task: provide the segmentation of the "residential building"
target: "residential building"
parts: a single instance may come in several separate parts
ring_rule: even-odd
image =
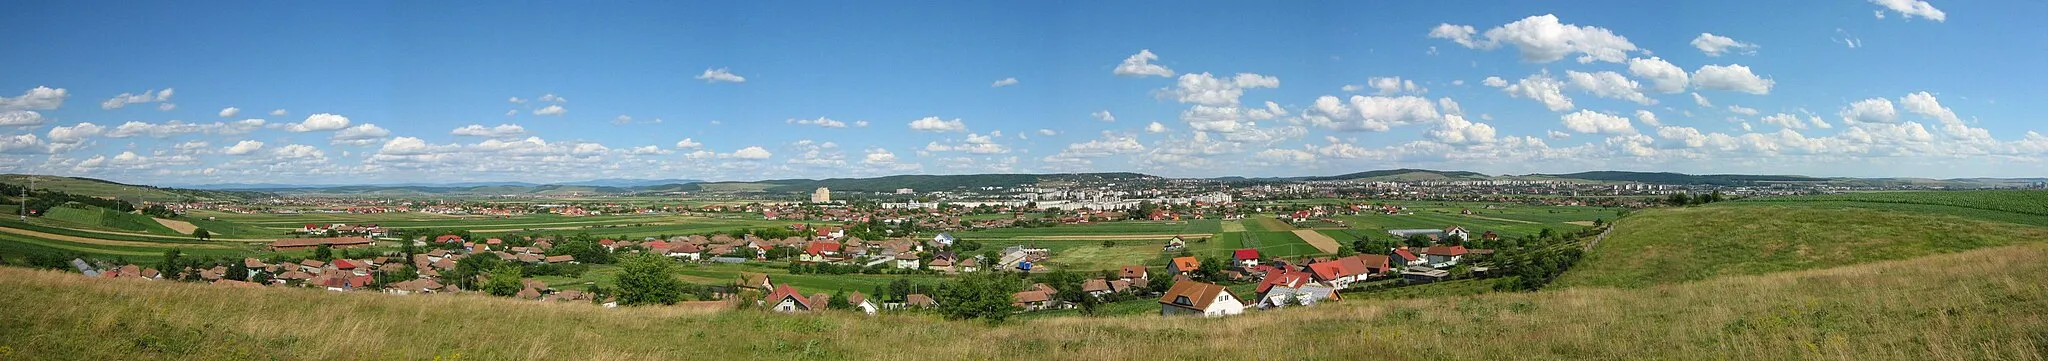
[[[1241,314],[1244,310],[1244,304],[1223,286],[1193,281],[1182,281],[1175,284],[1171,289],[1164,293],[1158,301],[1161,305],[1162,316],[1187,315],[1201,315],[1205,317],[1217,317]]]

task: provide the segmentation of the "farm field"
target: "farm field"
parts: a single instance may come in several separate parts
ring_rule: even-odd
[[[1310,359],[1348,359],[1362,353],[1429,355],[1443,359],[1491,359],[1509,355],[1537,359],[2039,359],[2048,320],[2037,312],[2048,299],[2048,291],[2032,281],[2048,276],[2048,246],[2035,244],[1834,268],[1628,289],[1595,288],[1393,300],[1352,298],[1315,307],[1258,312],[1226,319],[1158,318],[1139,300],[1105,307],[1128,316],[1031,318],[995,326],[916,313],[892,313],[873,318],[838,312],[801,316],[707,310],[699,306],[605,308],[584,303],[547,303],[465,295],[398,296],[299,289],[239,289],[183,283],[90,279],[71,274],[3,268],[0,277],[0,304],[76,307],[0,307],[0,342],[14,355],[53,355],[89,359],[425,359],[461,355],[464,359],[567,358],[607,355],[608,359],[695,359],[739,354],[762,359],[998,359],[1025,353],[1049,359],[1257,359],[1280,351]],[[1416,334],[1527,335],[1527,330],[1545,330],[1540,337],[1504,336],[1477,342]],[[353,329],[350,338],[330,337],[333,329]],[[839,342],[813,342],[821,331]],[[637,335],[669,335],[654,340]]]
[[[1745,200],[1747,202],[1784,202],[1841,201],[1869,203],[1913,204],[1949,206],[2042,216],[2048,216],[2048,192],[2021,190],[2001,190],[1995,191],[1889,192],[1865,192],[1804,196],[1760,198]]]
[[[1727,202],[1704,206],[1644,211],[1619,220],[1612,235],[1557,281],[1556,287],[1638,287],[1703,280],[1726,275],[1746,275],[1821,268],[1886,260],[1895,260],[2048,239],[2048,228],[1976,219],[1944,213],[1852,207],[1780,206],[1770,202]],[[1969,211],[1974,209],[1936,206]]]
[[[776,284],[788,284],[807,293],[820,292],[828,293],[841,289],[852,292],[872,293],[876,285],[883,285],[900,278],[908,278],[918,282],[929,283],[934,282],[942,276],[924,275],[869,275],[859,274],[837,275],[821,275],[815,274],[793,275],[780,265],[756,264],[711,264],[695,263],[682,265],[683,280],[693,284],[715,286],[727,285],[736,282],[741,273],[767,273]],[[601,286],[612,286],[618,268],[612,265],[591,265],[590,269],[580,277],[544,276],[534,278],[559,289],[586,290],[586,281]]]
[[[69,223],[67,227],[145,233],[163,235],[182,235],[177,232],[158,223],[148,216],[138,214],[126,213],[95,207],[76,208],[68,206],[58,206],[50,209],[41,219]]]
[[[1077,236],[1163,235],[1162,239],[1178,234],[1213,234],[1221,230],[1220,222],[1216,220],[1189,220],[1187,221],[1124,221],[1078,225],[1063,225],[1052,227],[1020,228],[1005,228],[971,231],[954,233],[957,237],[975,239],[1042,238],[1053,238]]]

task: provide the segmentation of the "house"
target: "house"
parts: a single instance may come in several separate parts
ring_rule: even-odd
[[[555,256],[548,256],[543,259],[544,263],[554,264],[571,263],[576,263],[574,257],[571,255],[557,255]]]
[[[1402,274],[1404,281],[1410,283],[1431,283],[1446,280],[1449,276],[1449,272],[1447,271],[1424,267],[1408,267]]]
[[[1343,289],[1353,282],[1364,280],[1369,273],[1364,263],[1356,257],[1345,257],[1334,260],[1312,263],[1307,267],[1317,280],[1337,289]]]
[[[1093,297],[1100,297],[1114,292],[1109,282],[1102,279],[1088,279],[1082,283],[1081,290]]]
[[[1177,251],[1185,247],[1185,240],[1179,236],[1175,236],[1169,240],[1167,244],[1164,247],[1164,251],[1168,252]]]
[[[853,309],[860,311],[870,316],[875,315],[880,308],[865,295],[859,292],[854,292],[847,296],[848,302],[852,305]]]
[[[1432,246],[1424,249],[1423,254],[1428,266],[1436,268],[1446,268],[1456,266],[1463,256],[1468,252],[1466,248],[1462,246]]]
[[[905,306],[916,308],[929,308],[936,307],[937,305],[934,299],[927,295],[923,294],[910,294],[906,296]]]
[[[740,274],[738,287],[752,289],[760,291],[767,291],[775,288],[767,274],[759,273],[750,273],[744,272]]]
[[[1368,254],[1359,254],[1352,257],[1357,258],[1366,269],[1368,279],[1371,275],[1389,273],[1393,268],[1392,258],[1386,255]]]
[[[1136,265],[1127,265],[1122,267],[1120,275],[1122,280],[1127,281],[1133,281],[1147,279],[1149,278],[1147,270],[1144,266]]]
[[[895,268],[904,269],[915,269],[919,268],[920,260],[915,254],[906,254],[898,255],[894,261]]]
[[[1196,257],[1181,257],[1173,258],[1168,266],[1168,270],[1171,274],[1180,275],[1187,275],[1194,271],[1198,270],[1200,266],[1200,262]]]
[[[1314,281],[1311,275],[1300,272],[1286,272],[1288,273],[1272,276],[1260,284],[1258,307],[1262,309],[1286,307],[1295,305],[1308,306],[1325,300],[1340,299],[1337,292],[1338,288],[1322,283]]]
[[[1411,266],[1421,266],[1427,264],[1427,260],[1417,255],[1407,248],[1398,248],[1393,250],[1390,260],[1395,267],[1399,268],[1403,268]]]
[[[333,238],[297,238],[279,239],[268,246],[273,251],[305,250],[317,248],[323,245],[333,248],[351,248],[372,246],[374,241],[366,237],[335,237]]]
[[[1244,310],[1244,304],[1224,287],[1213,284],[1190,281],[1182,281],[1175,284],[1171,289],[1164,293],[1158,301],[1161,305],[1161,316],[1188,315],[1201,315],[1205,317],[1217,317],[1241,314]]]
[[[1042,290],[1029,290],[1015,293],[1014,292],[1012,306],[1021,308],[1027,311],[1031,311],[1047,309],[1051,303],[1051,294]]]
[[[672,247],[666,251],[666,255],[670,257],[685,259],[693,261],[699,260],[703,255],[703,251],[701,247],[695,244],[681,244]]]
[[[1233,252],[1233,260],[1242,268],[1249,268],[1257,266],[1260,261],[1260,255],[1256,249],[1240,249]]]
[[[933,243],[940,245],[942,247],[949,247],[955,243],[958,239],[949,233],[942,232],[933,237]]]
[[[820,241],[812,242],[806,247],[804,254],[800,255],[799,261],[816,263],[821,262],[826,262],[830,259],[838,258],[841,250],[841,246],[838,242]]]
[[[1443,230],[1444,237],[1454,237],[1460,240],[1469,240],[1469,234],[1467,230],[1460,226],[1452,226]]]
[[[795,289],[787,285],[782,285],[776,287],[763,301],[772,311],[784,313],[807,312],[814,309],[812,301],[802,295]]]

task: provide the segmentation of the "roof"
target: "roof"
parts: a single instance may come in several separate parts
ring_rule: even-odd
[[[1200,261],[1194,257],[1179,257],[1171,260],[1171,264],[1181,271],[1187,271],[1199,269]]]
[[[333,238],[297,238],[279,239],[268,246],[275,248],[298,247],[313,247],[321,245],[338,246],[367,245],[372,244],[374,241],[366,237],[335,237]]]
[[[906,296],[906,304],[914,306],[935,306],[936,304],[934,299],[924,294],[911,294]]]
[[[1407,249],[1396,249],[1393,253],[1394,256],[1397,256],[1405,260],[1415,260],[1420,258],[1416,256]]]
[[[1389,268],[1391,264],[1391,259],[1388,255],[1366,254],[1359,254],[1354,256],[1369,270],[1376,270],[1383,271]]]
[[[1343,277],[1366,274],[1367,268],[1364,263],[1355,257],[1346,257],[1338,259],[1310,264],[1309,268],[1317,278],[1324,280],[1332,280]]]
[[[1259,252],[1255,249],[1242,249],[1236,250],[1233,254],[1233,259],[1241,261],[1244,260],[1253,260],[1260,259]]]
[[[555,256],[549,256],[545,258],[545,262],[550,263],[560,263],[574,261],[574,257],[571,255],[557,255]]]
[[[761,273],[756,273],[746,272],[741,274],[741,279],[743,283],[741,286],[746,287],[754,287],[755,285],[759,285],[769,283],[769,278],[767,274]]]
[[[820,242],[811,242],[807,247],[805,252],[808,254],[817,255],[826,252],[839,252],[841,249],[841,245],[835,242],[818,241]]]
[[[1122,267],[1122,271],[1121,276],[1124,278],[1144,278],[1147,274],[1145,267],[1136,265],[1127,265]]]
[[[1190,281],[1182,281],[1174,284],[1172,288],[1162,295],[1158,302],[1164,305],[1201,311],[1205,311],[1215,300],[1219,294],[1227,293],[1228,291],[1225,287],[1213,284]]]
[[[1090,279],[1083,282],[1081,289],[1085,292],[1111,291],[1109,283],[1101,279]]]
[[[1314,276],[1310,273],[1297,271],[1286,271],[1271,275],[1259,284],[1255,292],[1261,294],[1266,294],[1270,288],[1277,287],[1292,288],[1299,287],[1312,281]]]
[[[1425,249],[1423,253],[1428,255],[1443,256],[1460,256],[1467,253],[1467,249],[1462,246],[1433,246]]]
[[[867,301],[867,296],[859,292],[853,292],[847,296],[847,299],[850,304],[857,305]]]
[[[1045,302],[1050,300],[1050,294],[1043,291],[1032,290],[1034,291],[1024,291],[1013,294],[1013,300],[1017,303],[1024,303]]]
[[[810,300],[800,294],[797,290],[790,286],[786,285],[776,286],[774,291],[769,294],[766,299],[774,303],[778,303],[787,298],[792,298],[801,306],[806,310],[814,308]]]

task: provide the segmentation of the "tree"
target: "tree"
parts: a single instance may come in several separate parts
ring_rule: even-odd
[[[203,241],[210,240],[211,236],[211,232],[203,228],[196,228],[193,233],[194,237],[199,240]]]
[[[244,262],[228,262],[226,274],[222,275],[223,278],[231,280],[242,281],[246,281],[248,276],[248,270]]]
[[[619,263],[620,272],[614,277],[618,290],[618,302],[623,305],[674,304],[681,301],[683,297],[683,284],[677,264],[665,257],[646,253],[642,253],[622,258]]]
[[[490,272],[488,279],[481,289],[494,296],[507,297],[516,295],[524,288],[521,279],[521,270],[517,265],[502,264]]]
[[[1358,252],[1353,249],[1349,248],[1340,248],[1337,253],[1337,257],[1348,257],[1356,255]]]
[[[1220,282],[1225,280],[1224,270],[1229,263],[1222,261],[1214,256],[1207,256],[1200,259],[1201,265],[1195,272],[1198,277],[1209,282]]]
[[[1674,193],[1667,197],[1666,203],[1673,206],[1684,206],[1691,203],[1690,197],[1685,193]]]
[[[158,266],[159,273],[165,278],[176,278],[173,275],[181,271],[185,264],[182,259],[182,251],[174,248],[165,251],[163,257]]]
[[[442,273],[443,278],[447,283],[465,290],[476,290],[478,285],[476,278],[504,263],[495,253],[477,253],[457,261],[454,269]]]
[[[1088,279],[1083,275],[1062,269],[1052,272],[1042,280],[1057,291],[1056,295],[1060,301],[1078,306],[1083,314],[1094,315],[1102,301],[1084,291],[1083,285]]]
[[[1155,275],[1149,279],[1146,285],[1148,290],[1154,293],[1163,293],[1170,289],[1176,281],[1176,278],[1170,276],[1160,275]]]
[[[1426,247],[1431,245],[1432,243],[1428,236],[1420,234],[1412,234],[1405,238],[1405,245],[1412,247]]]
[[[324,244],[318,246],[314,251],[312,258],[324,262],[333,260],[333,252],[330,246]]]
[[[373,283],[378,287],[384,287],[388,285],[411,280],[419,278],[417,271],[408,265],[402,265],[395,269],[377,271],[373,276]]]
[[[844,310],[851,309],[852,305],[843,290],[839,290],[834,293],[828,298],[827,309],[838,310]]]
[[[1012,305],[1012,294],[1021,288],[1016,280],[995,272],[987,272],[963,277],[938,293],[938,297],[940,312],[949,318],[959,320],[980,318],[992,324],[1002,322],[1019,310]]]
[[[891,281],[888,285],[888,292],[877,296],[882,297],[886,300],[900,302],[904,301],[907,295],[914,293],[911,281],[907,278],[901,278]]]

